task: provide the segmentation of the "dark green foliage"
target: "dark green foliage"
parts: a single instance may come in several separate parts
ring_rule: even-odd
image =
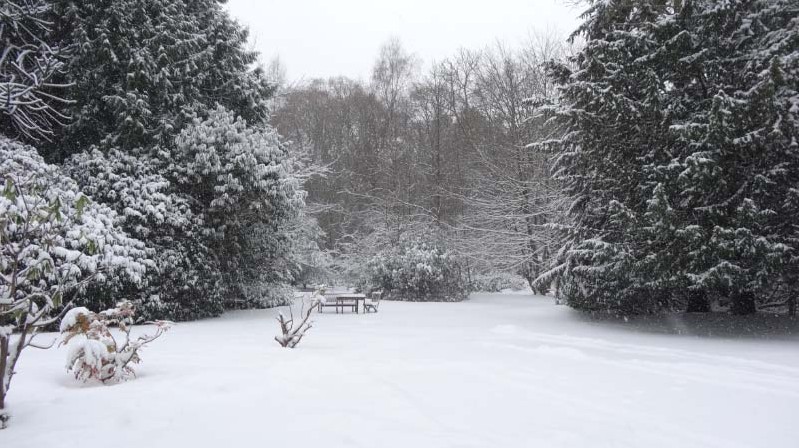
[[[247,122],[220,106],[209,113],[205,120],[197,119],[178,135],[169,156],[168,172],[180,194],[190,197],[193,211],[204,220],[203,236],[217,257],[223,279],[225,300],[238,309],[245,303],[259,305],[263,297],[270,297],[268,291],[272,285],[290,283],[296,270],[293,244],[289,235],[291,222],[303,204],[304,194],[297,180],[293,177],[287,154],[276,133],[270,128],[259,129],[248,126]]]
[[[116,147],[123,150],[171,143],[171,139],[191,120],[195,113],[215,108],[218,103],[254,124],[265,123],[268,111],[267,101],[274,88],[265,79],[260,69],[253,69],[258,53],[246,50],[248,31],[231,19],[218,0],[83,0],[53,2],[51,20],[54,24],[53,39],[72,50],[63,79],[71,84],[67,96],[75,102],[64,110],[73,116],[72,122],[59,133],[56,145],[48,149],[52,158],[62,158],[91,146]]]
[[[113,207],[118,214],[118,225],[131,235],[147,242],[157,269],[148,271],[146,285],[134,289],[128,285],[109,282],[93,287],[81,304],[91,309],[107,309],[123,298],[134,300],[139,308],[139,316],[146,319],[157,318],[168,318],[172,320],[186,320],[219,315],[222,311],[221,284],[219,261],[204,239],[205,227],[203,216],[192,211],[191,198],[177,194],[172,190],[170,181],[158,173],[159,161],[145,155],[133,156],[118,150],[110,150],[106,155],[97,149],[72,156],[65,165],[66,170],[79,182],[84,192],[99,201]]]
[[[73,119],[64,127],[56,129],[54,142],[39,149],[51,160],[62,162],[86,194],[117,212],[117,225],[145,243],[157,269],[148,270],[144,283],[133,285],[110,278],[92,285],[82,303],[93,309],[105,309],[123,298],[136,301],[141,317],[180,320],[219,315],[225,307],[267,306],[283,302],[287,293],[280,285],[291,281],[295,262],[288,224],[302,205],[303,193],[285,159],[289,157],[274,131],[266,124],[273,87],[256,65],[257,53],[247,50],[247,31],[233,20],[218,0],[89,0],[81,1],[52,1],[42,12],[50,23],[45,38],[51,46],[69,50],[58,77],[70,102],[61,106]]]
[[[574,69],[564,66],[553,68],[566,104],[556,114],[565,131],[563,139],[538,146],[558,150],[557,174],[574,200],[570,213],[575,224],[560,258],[560,265],[538,280],[545,283],[558,276],[563,296],[576,308],[634,313],[674,309],[706,310],[711,299],[730,304],[731,313],[744,314],[756,311],[756,303],[780,288],[787,272],[795,272],[797,264],[797,194],[799,183],[799,100],[799,9],[789,0],[768,0],[720,3],[708,0],[669,2],[655,0],[635,2],[593,2],[579,31],[588,41],[574,60]]]
[[[710,312],[711,310],[710,304],[708,298],[705,293],[701,290],[692,290],[688,291],[686,301],[686,312],[697,312],[701,313],[706,312]]]

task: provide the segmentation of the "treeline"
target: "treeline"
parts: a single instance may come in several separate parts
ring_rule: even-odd
[[[555,36],[537,36],[521,49],[499,45],[478,51],[462,50],[452,58],[432,64],[426,73],[421,73],[421,62],[394,39],[383,45],[368,83],[345,78],[316,79],[289,86],[280,93],[273,123],[297,153],[303,153],[327,172],[307,182],[308,202],[324,234],[322,245],[330,256],[312,274],[342,275],[355,283],[370,275],[366,262],[386,251],[422,239],[422,245],[436,246],[458,256],[461,280],[476,285],[481,274],[506,277],[503,272],[517,273],[531,283],[547,268],[557,235],[547,224],[560,222],[563,197],[555,181],[549,177],[550,155],[526,149],[530,142],[549,134],[544,119],[531,116],[536,104],[556,98],[555,87],[545,71],[546,61],[564,59],[566,49]]]
[[[574,308],[630,313],[723,310],[745,315],[760,310],[796,312],[799,230],[795,222],[799,204],[799,9],[789,0],[760,0],[721,3],[707,0],[644,0],[632,2],[589,2],[583,23],[571,38],[572,46],[560,46],[557,39],[538,39],[523,48],[492,47],[481,51],[463,51],[420,74],[416,60],[394,40],[383,47],[368,83],[341,78],[303,82],[282,92],[274,124],[295,146],[330,171],[327,177],[312,180],[307,187],[335,270],[357,278],[374,274],[362,271],[360,260],[381,260],[395,248],[420,239],[457,257],[459,275],[478,287],[477,277],[499,271],[522,275],[537,292],[553,291]],[[309,271],[319,274],[323,264]]]

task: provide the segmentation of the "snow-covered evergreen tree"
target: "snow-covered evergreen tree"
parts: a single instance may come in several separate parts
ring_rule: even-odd
[[[555,172],[574,201],[568,209],[575,221],[575,227],[560,266],[553,271],[563,276],[560,285],[570,304],[583,308],[615,308],[631,311],[658,308],[657,297],[640,293],[639,287],[646,282],[632,266],[637,258],[632,230],[647,204],[638,187],[646,183],[640,160],[649,151],[658,152],[664,143],[658,140],[663,134],[661,109],[651,102],[648,93],[657,90],[658,81],[645,64],[636,61],[654,51],[658,45],[651,36],[635,27],[654,22],[663,11],[662,1],[638,2],[634,8],[628,2],[595,2],[587,13],[587,21],[578,31],[586,36],[586,45],[573,61],[574,71],[567,65],[557,66],[551,71],[561,86],[562,104],[555,117],[564,123],[563,139],[543,142],[539,147],[555,146],[559,153]],[[551,275],[544,274],[539,282],[549,283]]]
[[[116,224],[146,243],[159,269],[149,271],[144,286],[109,282],[93,285],[84,303],[95,309],[108,308],[122,298],[134,300],[141,316],[179,320],[217,315],[223,310],[223,293],[231,298],[231,304],[269,304],[283,289],[266,292],[252,285],[283,283],[294,273],[293,249],[285,225],[302,202],[298,186],[283,163],[285,154],[274,132],[247,130],[247,126],[264,127],[274,86],[256,65],[257,53],[246,49],[247,31],[229,16],[219,1],[122,0],[118,1],[53,2],[41,12],[48,21],[47,41],[71,49],[59,79],[66,83],[69,101],[66,110],[74,119],[56,134],[59,144],[46,145],[43,153],[52,160],[66,160],[66,168],[90,196],[117,211]],[[205,132],[196,126],[208,117],[217,119],[217,107],[229,111],[231,123],[219,123],[213,139],[228,136],[239,144],[205,147],[201,135],[188,136],[193,132]],[[232,117],[244,117],[231,134],[225,126],[232,123]],[[196,169],[197,176],[190,178],[185,174]],[[271,155],[259,148],[275,148]],[[279,178],[276,191],[270,182]],[[259,294],[260,299],[242,300]]]
[[[557,275],[569,304],[582,308],[639,312],[663,309],[707,309],[710,299],[730,303],[733,313],[754,313],[756,301],[779,289],[795,290],[795,280],[785,273],[796,272],[796,229],[789,219],[796,213],[797,161],[797,83],[799,44],[799,22],[796,5],[784,0],[736,2],[650,0],[638,2],[593,2],[578,33],[586,37],[586,47],[574,58],[575,70],[563,66],[553,67],[566,106],[559,110],[557,119],[566,127],[565,137],[557,141],[539,143],[539,147],[554,147],[559,153],[557,174],[574,200],[570,210],[574,225],[558,266],[540,279],[545,283]]]
[[[122,0],[110,2],[102,0],[85,0],[77,2],[54,2],[51,20],[54,24],[53,40],[74,47],[63,78],[72,84],[68,95],[75,103],[67,110],[75,117],[60,137],[60,145],[52,150],[54,157],[69,155],[96,144],[125,150],[157,144],[169,144],[196,111],[215,107],[218,102],[255,125],[267,119],[267,101],[273,89],[259,68],[254,68],[258,54],[246,49],[248,31],[231,18],[219,0]]]
[[[714,2],[686,2],[676,21],[691,32],[690,39],[673,46],[681,51],[679,65],[665,73],[666,82],[675,85],[669,92],[672,134],[679,150],[672,161],[652,168],[663,173],[673,162],[679,165],[679,174],[673,167],[667,188],[690,238],[706,243],[692,246],[688,261],[688,277],[690,288],[729,298],[732,312],[742,314],[754,312],[756,302],[783,288],[796,292],[796,282],[789,273],[796,272],[797,230],[792,218],[797,214],[797,188],[799,181],[799,12],[796,2],[781,0],[760,0],[725,4]]]

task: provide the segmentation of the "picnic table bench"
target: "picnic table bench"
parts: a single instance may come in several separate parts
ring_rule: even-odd
[[[336,309],[336,313],[342,312],[343,313],[346,308],[350,308],[354,312],[358,313],[359,311],[358,302],[363,300],[367,297],[363,294],[355,293],[334,293],[332,294],[323,294],[321,299],[318,304],[318,311],[322,312],[323,308],[328,307],[333,307]]]
[[[359,313],[359,309],[362,309],[365,313],[371,311],[377,312],[377,307],[379,303],[380,292],[373,292],[368,299],[366,294],[358,293],[351,293],[346,292],[342,293],[320,293],[321,297],[318,303],[318,312],[323,312],[323,309],[331,307],[336,309],[336,313],[343,313],[345,309],[349,308],[353,312]],[[363,305],[359,307],[359,302],[363,302]]]

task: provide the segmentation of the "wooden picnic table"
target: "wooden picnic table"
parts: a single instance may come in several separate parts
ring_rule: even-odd
[[[363,309],[363,305],[359,306],[359,302],[364,302],[366,299],[366,295],[361,293],[343,293],[339,293],[325,294],[325,296],[335,300],[335,305],[325,304],[319,304],[320,312],[323,306],[336,306],[336,313],[340,308],[343,313],[344,306],[352,306],[356,313],[359,313],[359,309]],[[354,301],[355,305],[349,305]]]

